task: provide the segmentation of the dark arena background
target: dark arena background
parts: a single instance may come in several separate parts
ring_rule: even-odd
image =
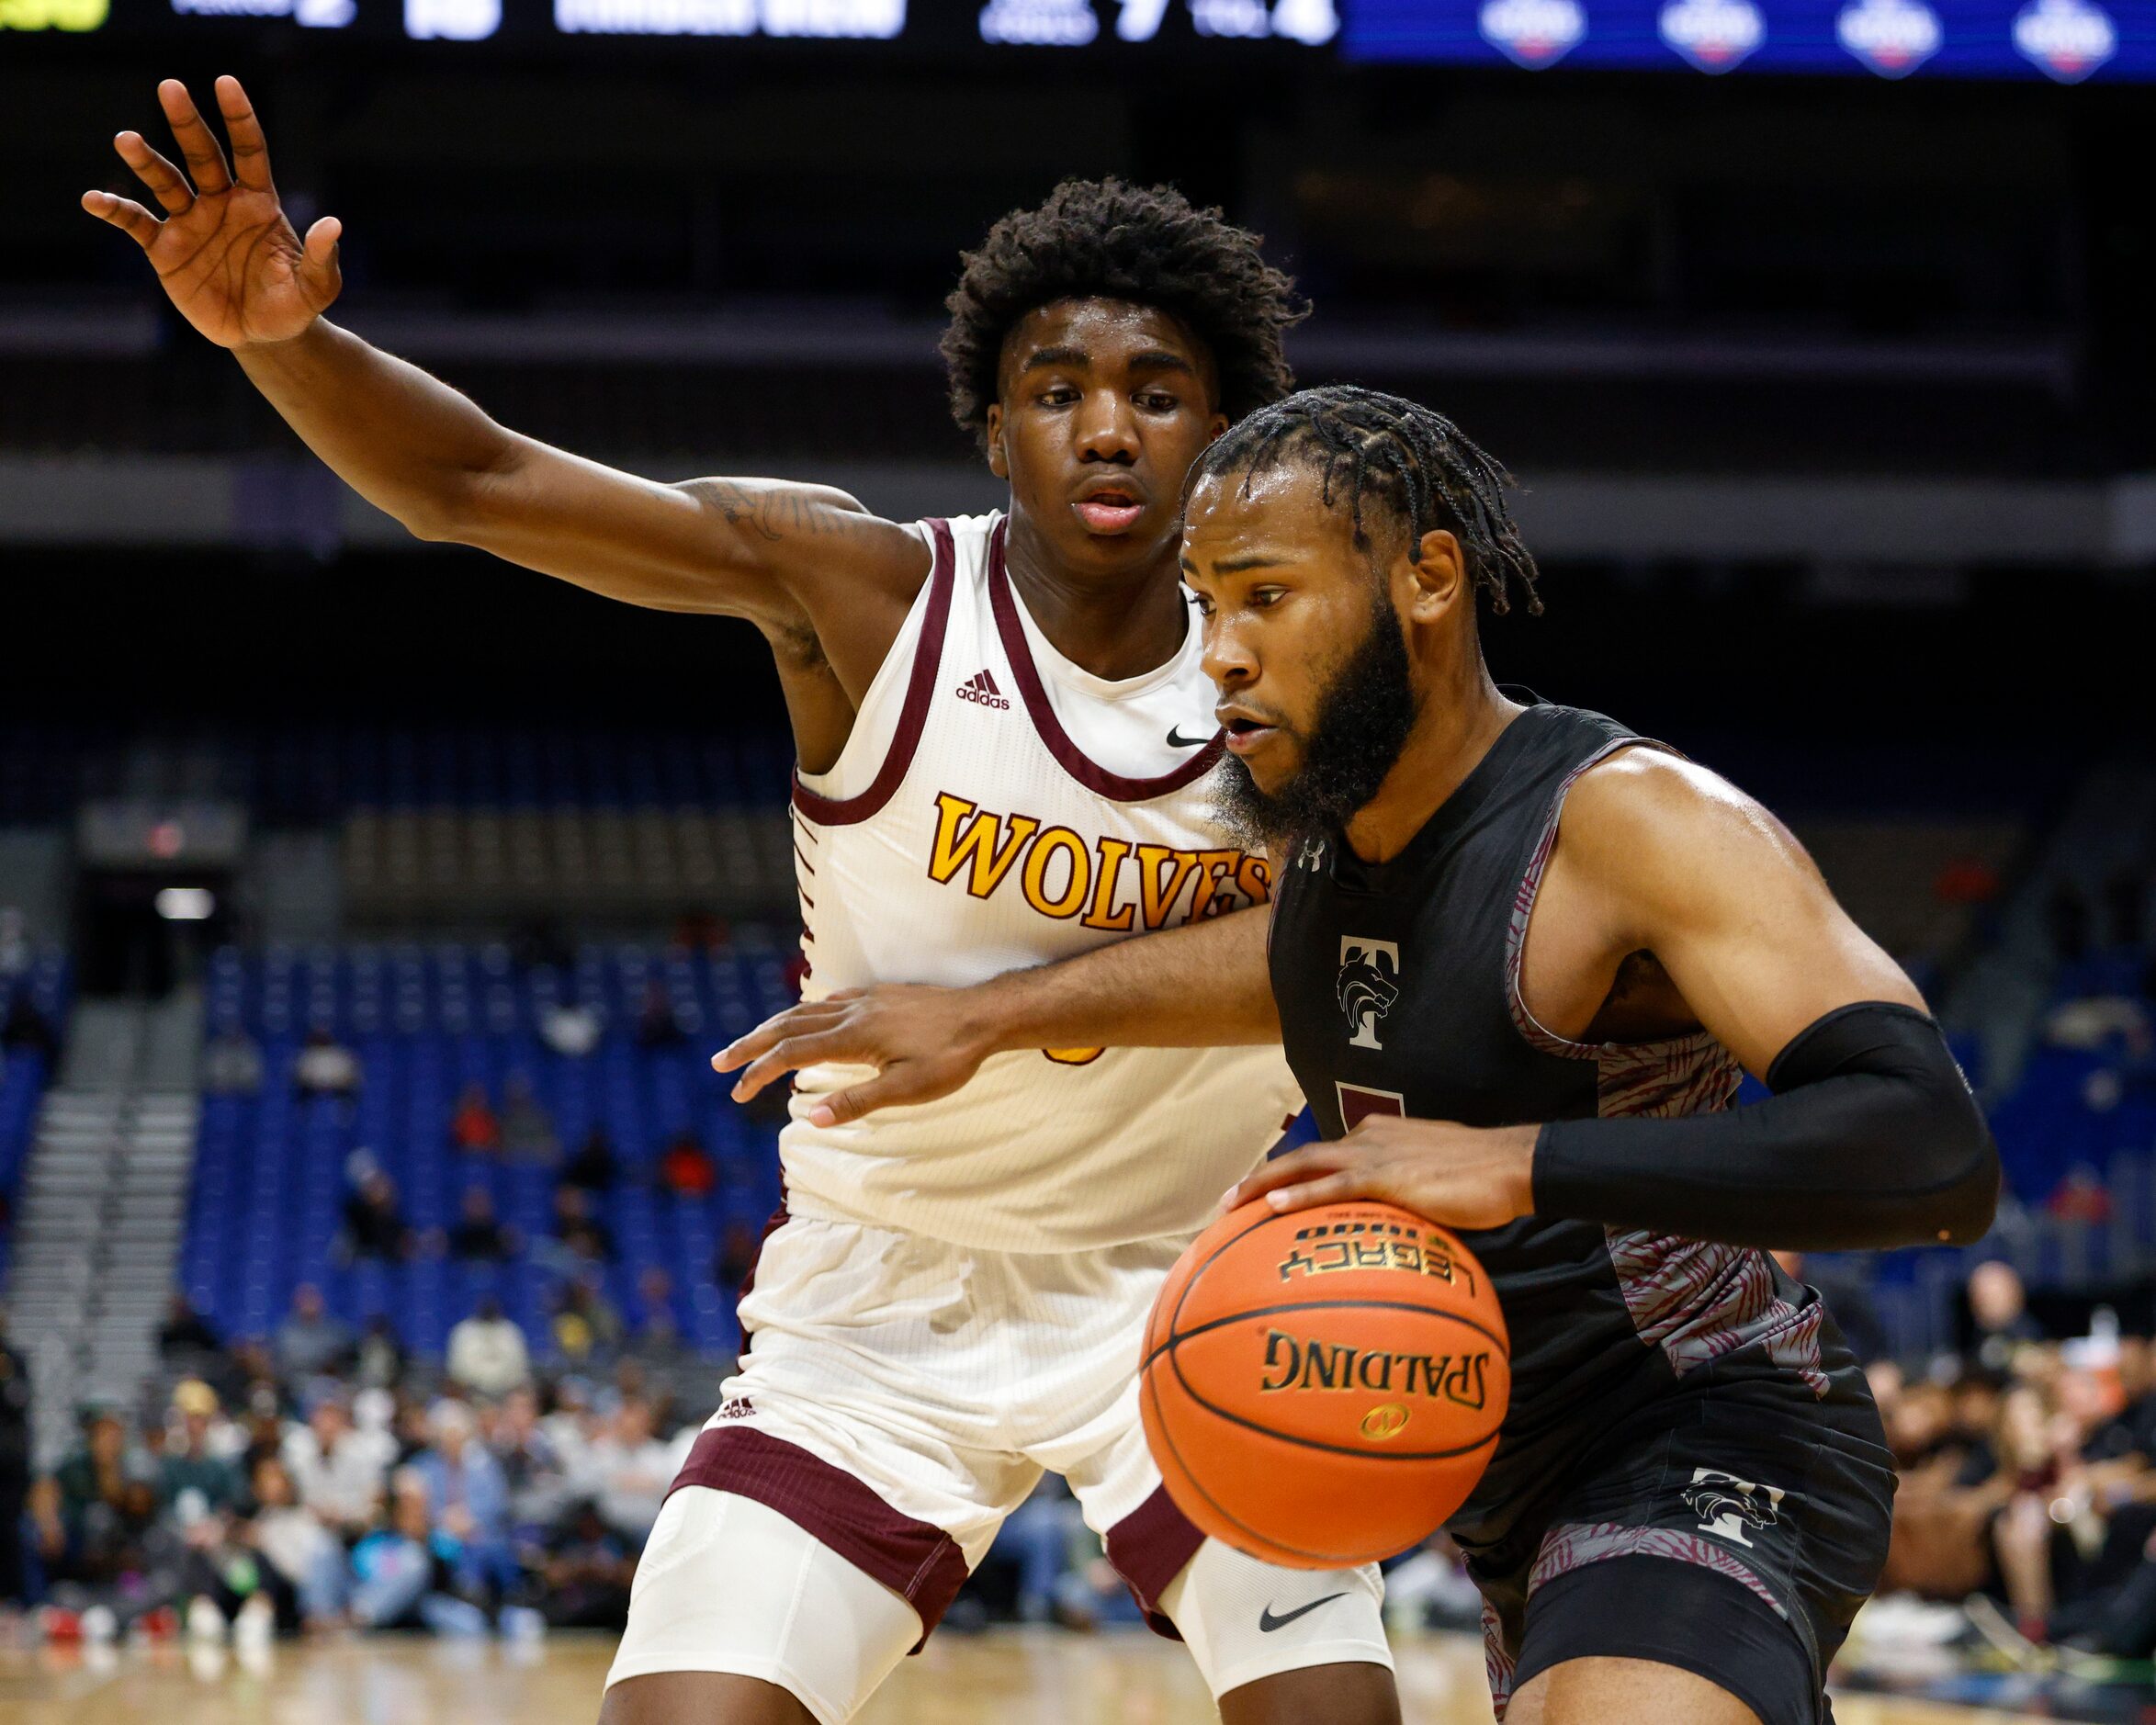
[[[457,384],[508,426],[658,478],[733,473],[828,480],[899,520],[992,508],[1003,491],[947,412],[936,341],[961,250],[1069,174],[1168,182],[1258,230],[1316,308],[1289,345],[1302,380],[1365,382],[1438,405],[1512,468],[1548,611],[1488,624],[1496,677],[1618,716],[1727,774],[1788,819],[1855,915],[1925,989],[1996,1129],[2011,1192],[1981,1246],[1803,1261],[1869,1368],[1902,1472],[1892,1560],[1837,1672],[1844,1725],[2015,1716],[2145,1719],[2156,1649],[2156,397],[2155,8],[2133,0],[0,0],[0,1720],[593,1720],[642,1537],[738,1347],[734,1298],[779,1189],[773,1111],[732,1104],[708,1054],[795,996],[799,968],[784,707],[763,640],[740,622],[638,611],[404,531],[343,487],[166,302],[133,245],[79,209],[85,187],[138,193],[109,143],[125,128],[168,148],[156,80],[240,74],[263,118],[288,208],[344,220],[342,324]],[[1178,1721],[1212,1716],[1188,1662],[1144,1634],[1067,1498],[1043,1494],[1012,1523],[934,1641],[862,1716],[875,1721]],[[471,1438],[496,1458],[488,1526],[507,1567],[486,1602],[441,1594],[407,1633],[366,1633],[342,1604],[285,1635],[243,1604],[264,1550],[328,1550],[327,1600],[364,1588],[377,1507],[265,1502],[245,1465],[268,1455],[322,1493],[319,1436],[352,1420],[383,1469]],[[1442,1539],[1390,1567],[1388,1607],[1410,1719],[1486,1722],[1473,1591]]]

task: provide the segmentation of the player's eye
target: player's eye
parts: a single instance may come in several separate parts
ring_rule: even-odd
[[[1063,406],[1071,404],[1078,400],[1078,391],[1069,386],[1058,385],[1050,388],[1042,393],[1038,400],[1045,406]]]
[[[1139,397],[1140,404],[1149,411],[1162,413],[1172,412],[1178,405],[1178,399],[1172,395],[1160,392],[1148,392]]]
[[[1249,603],[1255,608],[1270,608],[1285,596],[1285,589],[1275,586],[1256,588],[1249,593]]]
[[[1201,615],[1208,618],[1213,614],[1214,607],[1211,600],[1202,593],[1194,594],[1196,606]]]

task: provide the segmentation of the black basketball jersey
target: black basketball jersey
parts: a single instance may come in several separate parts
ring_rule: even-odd
[[[1600,714],[1540,703],[1525,708],[1398,856],[1380,865],[1359,861],[1338,834],[1306,841],[1279,872],[1270,962],[1287,1054],[1326,1137],[1337,1138],[1374,1111],[1490,1127],[1601,1115],[1676,1115],[1729,1106],[1742,1077],[1736,1060],[1707,1032],[1646,1044],[1575,1044],[1536,1023],[1521,998],[1520,968],[1524,940],[1567,789],[1586,768],[1642,739]],[[1820,1303],[1756,1250],[1530,1216],[1496,1230],[1462,1234],[1491,1276],[1509,1325],[1513,1398],[1490,1469],[1451,1528],[1472,1553],[1503,1539],[1620,1419],[1705,1367],[1716,1380],[1764,1372],[1824,1394]]]

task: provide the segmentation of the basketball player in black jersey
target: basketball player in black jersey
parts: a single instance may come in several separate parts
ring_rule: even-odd
[[[1232,751],[1223,794],[1241,822],[1270,842],[1281,874],[1270,920],[1244,912],[955,993],[898,987],[795,1010],[719,1056],[752,1087],[803,1060],[858,1059],[879,1076],[825,1104],[840,1116],[947,1088],[997,1046],[1281,1039],[1327,1141],[1274,1160],[1235,1195],[1287,1209],[1352,1198],[1390,1200],[1462,1230],[1495,1280],[1513,1338],[1513,1399],[1490,1470],[1451,1527],[1484,1595],[1491,1688],[1507,1725],[1823,1725],[1825,1669],[1885,1560],[1893,1477],[1863,1377],[1816,1292],[1784,1277],[1763,1248],[1879,1246],[1979,1237],[1998,1191],[1997,1153],[1941,1036],[1907,976],[1846,918],[1787,829],[1727,782],[1599,715],[1500,693],[1483,662],[1474,608],[1534,598],[1534,565],[1506,513],[1503,472],[1442,417],[1398,399],[1337,388],[1302,392],[1246,419],[1200,457],[1187,501],[1183,571],[1200,602]],[[1744,1068],[1766,1079],[1772,1099],[1728,1112]]]

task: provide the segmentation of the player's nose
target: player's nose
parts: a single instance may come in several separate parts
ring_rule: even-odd
[[[1242,635],[1217,611],[1203,620],[1202,666],[1205,673],[1224,693],[1247,689],[1258,678],[1258,660]]]
[[[1102,389],[1089,392],[1082,402],[1075,425],[1078,451],[1080,460],[1109,461],[1128,465],[1136,459],[1140,449],[1136,414],[1120,392]]]

